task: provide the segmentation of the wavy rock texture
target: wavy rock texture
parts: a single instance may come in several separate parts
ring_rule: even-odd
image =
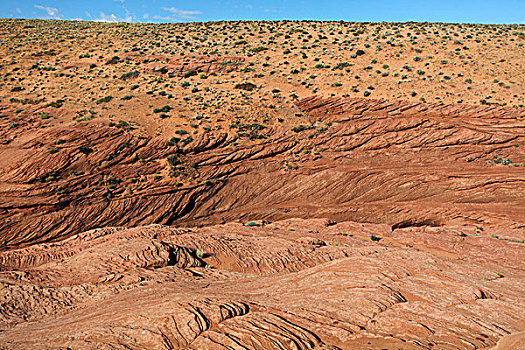
[[[525,324],[523,250],[525,208],[524,133],[517,110],[509,108],[435,105],[353,99],[320,99],[314,97],[298,101],[303,126],[293,130],[277,126],[267,130],[267,139],[241,143],[233,130],[219,134],[205,134],[192,140],[140,137],[130,128],[82,121],[73,127],[37,128],[39,120],[31,120],[15,137],[1,129],[4,146],[0,151],[1,228],[0,279],[0,345],[6,348],[227,349],[505,349],[522,347]],[[51,143],[57,144],[57,152],[47,152]],[[232,222],[254,220],[247,226]],[[103,228],[114,224],[128,227]],[[189,228],[162,226],[175,224]]]
[[[109,23],[0,19],[0,349],[426,349],[525,349],[525,189],[524,26],[432,23],[360,23],[301,21],[174,23]]]
[[[169,145],[159,138],[137,136],[130,130],[93,123],[79,123],[73,127],[25,128],[13,139],[4,127],[0,132],[4,145],[0,151],[0,157],[4,160],[0,166],[0,245],[6,248],[59,239],[93,228],[118,225],[135,226],[155,223],[168,224],[207,225],[237,220],[329,217],[333,219],[387,224],[396,227],[458,223],[523,228],[525,215],[524,127],[519,117],[525,112],[514,108],[483,106],[418,104],[357,99],[322,99],[313,97],[298,101],[298,106],[306,113],[301,118],[304,131],[293,132],[283,127],[271,127],[264,140],[236,145],[237,135],[233,130],[215,135],[205,134],[190,140],[180,137]],[[166,158],[173,155],[178,158],[174,176],[182,180],[182,185],[166,174],[169,168]],[[52,155],[48,152],[49,145],[59,139],[64,141]],[[160,173],[167,175],[158,180],[154,176]],[[39,120],[33,120],[31,126],[38,126]]]
[[[477,349],[495,346],[501,337],[515,334],[500,341],[498,349],[507,344],[521,344],[515,338],[525,323],[522,310],[525,273],[518,265],[523,259],[523,230],[509,231],[505,237],[493,238],[491,231],[476,234],[475,226],[423,227],[391,230],[391,226],[315,219],[294,219],[248,227],[237,223],[199,228],[174,228],[157,225],[129,229],[111,228],[93,230],[57,243],[41,244],[0,254],[2,315],[0,322],[0,343],[7,348],[60,348],[175,349],[179,348],[208,349],[244,348],[249,349]],[[491,247],[491,253],[488,257],[481,247]],[[375,242],[367,237],[375,232]]]

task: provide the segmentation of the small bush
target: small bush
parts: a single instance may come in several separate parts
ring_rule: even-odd
[[[180,164],[180,162],[176,155],[170,155],[167,159],[168,163],[172,166],[175,166]]]
[[[110,101],[114,98],[111,96],[108,96],[104,97],[96,101],[97,104],[105,103]]]
[[[122,80],[126,80],[131,78],[135,78],[138,77],[139,73],[138,71],[133,71],[131,72],[125,73],[121,75],[120,79]]]
[[[197,75],[197,72],[194,70],[190,70],[186,72],[185,72],[183,76],[185,78],[189,78],[189,77]]]
[[[87,155],[93,152],[93,149],[90,148],[86,146],[81,146],[78,148],[79,152],[80,152]]]
[[[295,133],[301,132],[305,130],[308,130],[309,128],[308,126],[302,125],[297,125],[299,126],[292,127],[292,131],[297,132]]]
[[[254,91],[252,90],[256,89],[256,85],[252,83],[248,82],[244,83],[237,84],[233,87],[236,89],[239,89],[249,91]]]
[[[117,56],[112,57],[110,60],[109,59],[106,63],[106,65],[115,64],[119,62],[120,60],[121,59]]]
[[[155,113],[165,113],[169,112],[172,108],[168,105],[166,105],[161,108],[156,108],[152,111]]]
[[[262,52],[268,50],[268,48],[262,46],[258,46],[260,47],[253,48],[250,50],[254,53],[257,53]]]
[[[60,99],[58,100],[47,104],[46,107],[50,107],[57,108],[63,107],[62,106],[64,102],[64,100]]]

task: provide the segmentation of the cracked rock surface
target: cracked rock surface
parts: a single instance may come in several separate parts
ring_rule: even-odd
[[[326,349],[388,348],[393,349],[473,349],[494,347],[501,338],[519,331],[525,322],[523,310],[525,274],[520,263],[524,259],[522,245],[516,241],[524,238],[521,230],[509,231],[505,237],[494,238],[490,230],[477,233],[475,226],[416,227],[393,229],[389,226],[317,219],[292,219],[250,226],[234,223],[198,228],[177,228],[155,225],[127,229],[121,228],[97,229],[73,236],[58,243],[46,243],[2,253],[0,257],[2,311],[0,341],[6,348],[35,348],[42,344],[50,348],[125,348],[130,349],[159,348],[225,349],[229,348]],[[523,345],[523,339],[502,338],[499,346],[506,341]],[[481,247],[492,248],[489,256]],[[372,232],[377,240],[369,240]]]

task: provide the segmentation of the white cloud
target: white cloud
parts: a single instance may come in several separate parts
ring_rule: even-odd
[[[121,7],[125,10],[125,22],[137,22],[136,19],[135,15],[129,12],[128,9],[124,6]]]
[[[168,12],[171,12],[171,15],[167,16],[153,16],[152,18],[160,20],[173,21],[181,20],[186,19],[196,19],[196,15],[200,15],[203,13],[199,11],[193,11],[181,10],[174,7],[162,7],[161,9]]]
[[[20,14],[21,13],[22,13],[21,9],[19,8],[15,8],[15,11]]]
[[[94,21],[99,22],[118,22],[117,17],[113,14],[107,15],[102,12],[99,15],[99,17],[94,19]]]
[[[110,23],[123,22],[123,20],[119,17],[114,14],[110,14],[106,15],[105,13],[101,12],[100,11],[99,17],[95,18],[94,21],[97,22],[106,22]]]
[[[106,22],[110,23],[125,22],[131,23],[136,22],[136,20],[135,15],[131,13],[123,6],[121,7],[125,10],[125,15],[123,16],[116,15],[112,13],[113,14],[106,14],[102,12],[100,12],[99,17],[94,19],[93,20],[97,22]]]
[[[59,19],[63,18],[63,15],[59,14],[59,10],[56,8],[47,6],[35,5],[34,6],[34,7],[40,10],[42,10],[46,12],[46,15],[41,17],[41,18],[46,19]]]

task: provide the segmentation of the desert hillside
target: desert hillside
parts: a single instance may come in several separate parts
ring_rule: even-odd
[[[0,20],[0,333],[0,348],[147,349],[515,349],[525,348],[525,25],[496,25],[425,23],[360,23],[303,21],[140,24],[27,20]]]

